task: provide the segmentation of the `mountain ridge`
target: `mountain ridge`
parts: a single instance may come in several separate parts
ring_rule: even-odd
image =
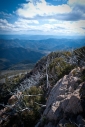
[[[32,70],[28,73],[23,78],[18,84],[11,82],[11,78],[6,81],[9,81],[5,84],[0,85],[0,97],[1,95],[0,101],[3,103],[0,103],[1,108],[0,112],[0,114],[1,122],[0,120],[1,127],[6,127],[10,125],[13,126],[22,126],[22,124],[26,127],[30,126],[31,127],[65,127],[63,126],[70,127],[68,126],[73,127],[80,126],[80,124],[84,127],[85,123],[85,55],[84,57],[85,51],[85,47],[83,47],[78,49],[69,51],[62,51],[52,52],[46,56],[45,56],[38,61]],[[19,79],[15,76],[15,80]]]

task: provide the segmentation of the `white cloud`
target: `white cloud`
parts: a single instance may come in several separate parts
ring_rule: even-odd
[[[22,5],[21,8],[19,8],[16,12],[19,16],[27,18],[32,18],[38,15],[43,16],[54,15],[55,14],[68,13],[72,11],[69,5],[64,4],[62,5],[56,5],[58,6],[51,5],[47,3],[46,2],[45,0],[41,0],[37,2],[36,3],[35,5],[33,1],[32,1]]]
[[[37,26],[33,26],[34,24],[38,24],[38,21],[36,20],[31,20],[19,19],[13,24],[9,23],[6,19],[0,19],[0,31],[5,31],[3,32],[9,31],[10,33],[15,32],[17,31],[18,33],[22,31],[23,32],[24,32],[32,30],[36,30]],[[32,25],[29,24],[33,23],[32,24]]]
[[[70,5],[80,4],[85,5],[85,0],[69,0],[68,3]]]
[[[6,19],[0,19],[0,23],[8,24],[6,23],[8,23]]]
[[[48,20],[51,24],[51,22],[57,22],[57,20],[55,19],[50,19]]]
[[[65,34],[74,35],[75,34],[80,35],[78,34],[83,35],[85,34],[85,29],[81,29],[84,27],[85,27],[85,23],[82,19],[81,21],[73,22],[68,21],[70,22],[63,21],[61,22],[62,21],[57,21],[57,23],[53,24],[46,24],[42,25],[42,29],[47,31],[55,33],[59,35],[59,34],[63,35],[61,34],[67,35]]]
[[[24,25],[35,24],[39,24],[39,21],[37,20],[30,20],[19,18],[15,23],[16,25],[20,24],[18,25]]]
[[[70,0],[69,0],[67,4],[57,5],[53,5],[48,3],[44,0],[29,0],[31,1],[24,4],[20,5],[22,6],[16,10],[16,14],[20,17],[31,19],[48,19],[46,18],[50,19],[49,22],[55,22],[52,20],[56,20],[57,19],[62,21],[62,20],[66,21],[64,20],[69,21],[73,21],[82,20],[80,19],[85,20],[85,9],[84,9],[85,7],[83,3],[83,1],[85,1],[85,0],[82,0],[81,1],[80,3],[80,0]]]
[[[54,19],[56,18],[51,19],[47,19],[43,20],[45,19],[42,20],[42,25],[39,19],[39,21],[37,20],[31,20],[20,18],[18,18],[13,24],[8,22],[6,19],[0,19],[0,31],[5,31],[3,32],[9,31],[9,33],[25,33],[23,34],[27,33],[26,34],[29,32],[30,33],[31,31],[35,32],[36,35],[38,31],[44,34],[46,33],[49,34],[64,35],[73,35],[75,34],[80,35],[84,35],[85,33],[85,29],[82,28],[85,28],[85,22],[84,20],[76,21],[77,22],[71,21],[61,21]]]
[[[0,13],[0,17],[1,16],[5,18],[11,18],[13,15],[12,14],[1,11]]]

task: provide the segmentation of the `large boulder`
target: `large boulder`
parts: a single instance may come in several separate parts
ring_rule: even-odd
[[[9,98],[8,103],[8,104],[12,105],[16,103],[22,94],[22,92],[19,92],[15,95],[13,95]]]
[[[80,85],[80,76],[82,72],[82,69],[78,67],[78,68],[72,70],[69,74],[70,75],[66,75],[61,79],[60,79],[52,89],[50,93],[49,97],[46,104],[46,108],[43,114],[44,115],[50,120],[57,120],[62,119],[64,114],[67,113],[71,113],[75,114],[79,113],[83,111],[80,100],[79,91],[82,85],[81,83]]]

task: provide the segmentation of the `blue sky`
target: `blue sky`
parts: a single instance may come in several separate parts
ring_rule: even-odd
[[[65,35],[79,35],[77,36],[83,35],[84,37],[85,33],[85,0],[0,0],[0,34],[34,34],[32,35],[40,34],[55,35],[60,36]]]

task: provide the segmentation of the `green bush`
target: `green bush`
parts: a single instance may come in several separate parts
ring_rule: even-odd
[[[69,72],[76,66],[69,64],[71,63],[67,63],[64,58],[60,57],[58,58],[56,58],[52,61],[54,62],[51,62],[48,68],[48,74],[52,75],[54,79],[54,84],[61,78],[65,75],[69,74]],[[49,80],[50,80],[50,79],[49,78]],[[53,84],[53,83],[52,82],[52,84]]]

